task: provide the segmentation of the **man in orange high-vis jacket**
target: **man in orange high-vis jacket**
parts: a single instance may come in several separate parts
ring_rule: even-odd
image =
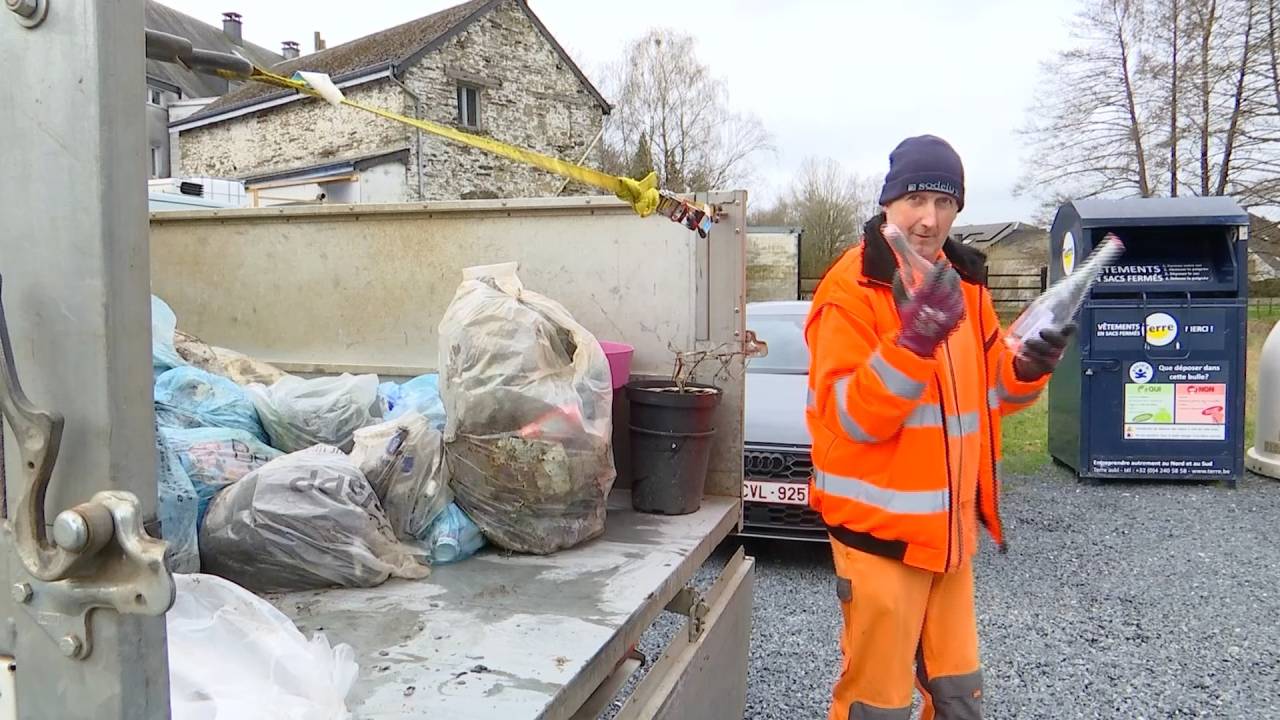
[[[828,272],[815,293],[805,332],[812,358],[809,378],[811,399],[807,412],[814,468],[810,499],[830,531],[842,618],[842,664],[829,716],[834,720],[909,720],[914,683],[924,698],[923,720],[976,720],[982,717],[982,686],[975,611],[972,564],[981,521],[1002,550],[1006,548],[999,516],[1000,418],[1035,403],[1075,326],[1049,329],[1012,351],[1005,343],[987,286],[984,255],[946,238],[964,202],[963,167],[953,148],[934,136],[909,137],[893,151],[880,202],[885,212],[867,223],[861,243],[844,254]],[[911,249],[936,264],[919,288],[904,289],[895,255],[882,233],[888,224],[900,229]]]

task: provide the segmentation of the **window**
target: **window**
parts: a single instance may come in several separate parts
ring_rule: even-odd
[[[165,96],[165,92],[155,88],[148,87],[148,103],[154,105],[161,107],[166,107]]]
[[[156,178],[163,177],[163,169],[161,166],[163,158],[160,146],[150,146],[150,163],[151,177]]]
[[[480,92],[478,88],[460,83],[457,87],[458,115],[458,121],[461,126],[472,129],[479,129],[479,100]]]

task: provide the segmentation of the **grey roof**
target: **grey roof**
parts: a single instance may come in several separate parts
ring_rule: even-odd
[[[997,243],[1020,231],[1031,230],[1038,232],[1044,232],[1040,229],[1020,222],[1007,222],[1003,223],[996,223],[953,226],[950,233],[951,237],[962,244],[982,247]]]
[[[276,64],[268,68],[277,74],[288,76],[299,70],[325,73],[338,82],[390,69],[400,76],[403,68],[412,64],[425,54],[437,49],[504,0],[472,0],[438,12],[316,53]],[[264,84],[250,83],[226,95],[183,121],[199,120],[257,104],[293,93]],[[513,0],[549,42],[606,113],[612,108],[531,10],[525,0]]]
[[[218,27],[213,26],[152,0],[147,0],[145,7],[145,28],[186,38],[198,49],[240,54],[256,64],[269,66],[283,61],[283,56],[246,41],[241,45],[237,45]],[[148,77],[179,89],[184,97],[213,97],[226,93],[226,80],[192,72],[176,64],[147,59],[146,72]]]

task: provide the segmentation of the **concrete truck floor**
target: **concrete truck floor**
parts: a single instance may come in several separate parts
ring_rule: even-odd
[[[1035,475],[1010,478],[1002,507],[1012,550],[1002,557],[987,543],[977,561],[978,607],[986,683],[986,720],[1280,717],[1280,482],[1249,474],[1234,491],[1218,485],[1118,484],[1095,487],[1080,485],[1066,471],[1049,467]],[[747,718],[791,720],[825,717],[828,692],[839,665],[838,618],[829,550],[819,545],[749,540],[746,550],[758,559]],[[651,631],[640,648],[652,654],[677,623],[670,621]],[[728,558],[728,546],[712,557]]]

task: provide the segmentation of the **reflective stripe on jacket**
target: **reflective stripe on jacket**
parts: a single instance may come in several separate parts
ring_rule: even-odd
[[[1016,379],[987,285],[984,255],[948,240],[943,251],[960,276],[965,300],[965,319],[932,358],[921,358],[895,344],[901,325],[891,286],[896,260],[879,231],[883,215],[867,223],[862,242],[834,263],[816,291],[805,330],[811,356],[809,405],[807,413],[815,469],[810,499],[837,541],[935,572],[957,569],[976,549],[979,517],[1002,549],[1005,544],[998,510],[1001,417],[1034,403],[1048,378],[1027,384]]]

